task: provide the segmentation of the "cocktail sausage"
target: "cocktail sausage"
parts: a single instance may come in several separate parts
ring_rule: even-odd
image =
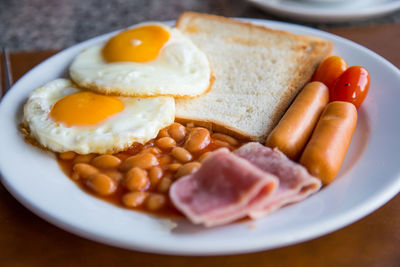
[[[355,129],[357,121],[357,112],[355,106],[351,103],[339,101],[335,101],[328,104],[322,114],[313,133],[300,158],[299,163],[306,167],[311,174],[321,179],[324,184],[330,183],[337,174],[345,157],[347,151]]]
[[[266,140],[266,146],[279,148],[287,156],[293,160],[295,160],[299,157],[311,134],[324,108],[327,104],[329,100],[329,90],[322,82],[311,82],[306,85],[296,98],[285,114]]]

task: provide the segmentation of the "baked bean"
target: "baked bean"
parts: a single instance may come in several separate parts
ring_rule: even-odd
[[[106,169],[108,170],[103,170],[102,172],[113,179],[115,181],[119,183],[122,179],[123,178],[123,174],[117,170],[113,169]]]
[[[186,150],[185,148],[180,147],[176,147],[172,149],[171,154],[178,160],[182,162],[186,162],[191,161],[193,157],[192,157],[191,153]]]
[[[118,158],[122,161],[124,161],[132,155],[125,152],[121,152],[121,153],[114,154],[114,156]]]
[[[213,152],[209,151],[204,153],[198,158],[199,163],[200,162],[202,162]]]
[[[239,143],[236,139],[228,135],[219,133],[214,133],[213,135],[212,133],[212,138],[215,139],[226,142],[232,146],[237,146]]]
[[[168,129],[167,128],[163,128],[165,129],[160,130],[157,136],[157,138],[168,137],[169,137]]]
[[[119,158],[112,155],[99,155],[91,160],[91,164],[98,168],[102,168],[106,169],[111,168],[115,168],[119,166],[121,162],[121,161]]]
[[[208,146],[211,140],[209,131],[207,129],[200,127],[195,127],[197,128],[193,128],[189,134],[184,146],[189,152],[197,152],[203,149]]]
[[[187,131],[185,127],[179,123],[175,123],[177,122],[174,123],[168,127],[168,132],[171,138],[172,137],[176,142],[180,142],[183,141],[186,135]]]
[[[149,141],[144,145],[145,148],[150,147],[154,147],[155,145],[155,143],[156,139],[153,139]]]
[[[165,166],[171,163],[173,159],[172,158],[170,155],[166,154],[162,156],[161,156],[159,160],[159,162],[161,166]]]
[[[144,192],[129,192],[122,197],[122,201],[125,206],[130,207],[138,207],[142,205],[146,199],[148,193]]]
[[[113,179],[106,175],[101,173],[98,173],[93,176],[85,181],[85,182],[87,186],[98,194],[103,196],[110,195],[116,191],[117,187],[116,183]]]
[[[88,179],[93,176],[99,172],[98,169],[86,163],[78,163],[74,165],[73,170],[77,175],[76,177],[78,177],[84,179]]]
[[[72,151],[67,151],[69,152],[63,152],[59,154],[59,158],[63,160],[71,160],[75,158],[77,154],[76,153]]]
[[[73,172],[71,176],[72,179],[75,180],[79,180],[80,178],[78,173],[77,172]]]
[[[172,179],[168,177],[163,177],[165,178],[162,178],[157,187],[157,190],[161,193],[166,193],[169,189],[172,183]]]
[[[196,127],[194,123],[183,124],[174,123],[158,132],[157,138],[151,140],[144,144],[135,143],[124,151],[113,154],[107,154],[103,155],[95,154],[80,155],[73,152],[58,153],[58,158],[62,164],[70,168],[71,178],[101,196],[110,196],[105,198],[113,203],[118,196],[120,205],[130,208],[143,208],[149,211],[155,212],[169,205],[168,192],[175,179],[194,173],[201,167],[201,163],[216,149],[220,147],[237,148],[242,142],[225,134],[214,133],[203,127]]]
[[[162,152],[159,148],[155,147],[149,147],[144,149],[139,153],[151,153],[155,155],[158,155],[162,153]]]
[[[176,141],[170,137],[162,137],[156,141],[157,146],[162,149],[165,150],[169,149],[175,146],[176,145]]]
[[[189,122],[186,124],[186,128],[191,129],[195,127],[194,123],[193,122]]]
[[[154,166],[158,166],[158,160],[154,154],[150,153],[142,153],[135,155],[128,158],[121,164],[120,168],[122,171],[126,171],[134,167],[138,167],[144,169],[148,169]]]
[[[136,142],[128,148],[125,152],[129,154],[130,155],[134,155],[138,153],[143,149],[144,145]]]
[[[74,164],[81,163],[89,163],[95,156],[95,154],[88,154],[84,155],[78,155],[73,161]]]
[[[176,178],[179,178],[186,175],[193,173],[198,170],[201,166],[202,165],[198,162],[190,162],[185,164],[180,167],[175,175]]]
[[[126,188],[132,191],[136,191],[134,190],[140,191],[144,190],[148,187],[149,183],[148,175],[146,171],[140,168],[136,167],[130,169],[126,174],[124,183]]]
[[[146,200],[146,208],[149,210],[153,211],[158,210],[162,208],[166,205],[167,200],[165,196],[161,194],[159,194],[153,193],[148,196]]]
[[[213,140],[214,145],[218,146],[219,147],[225,147],[231,149],[231,148],[230,144],[224,141],[223,141],[216,139],[217,140]]]
[[[150,182],[153,186],[157,185],[159,181],[162,177],[163,175],[163,171],[161,167],[154,167],[150,168],[148,176],[149,176]]]
[[[169,170],[173,172],[175,172],[183,165],[179,163],[172,163],[168,165],[167,168]]]

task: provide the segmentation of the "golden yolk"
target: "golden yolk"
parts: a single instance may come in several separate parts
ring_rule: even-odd
[[[107,62],[119,62],[123,61],[144,62],[154,60],[158,55],[160,50],[169,39],[170,33],[159,25],[147,25],[140,27],[131,29],[123,32],[115,36],[108,41],[104,47],[102,52],[104,57]]]
[[[87,126],[94,125],[117,113],[121,112],[124,108],[122,101],[115,97],[102,95],[91,92],[80,92],[74,94],[68,95],[57,101],[53,106],[50,112],[50,117],[56,121],[64,124],[68,127],[73,126]]]

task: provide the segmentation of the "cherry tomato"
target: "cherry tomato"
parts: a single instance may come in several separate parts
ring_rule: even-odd
[[[348,67],[347,63],[340,57],[336,56],[331,56],[324,60],[319,66],[315,72],[313,77],[312,80],[314,81],[318,81],[323,83],[330,89],[332,88],[334,84],[337,79]]]
[[[330,91],[330,101],[346,101],[354,104],[357,108],[361,105],[365,98],[367,94],[369,89],[370,79],[368,71],[364,68],[360,66],[353,66],[349,68],[338,78],[333,87]]]

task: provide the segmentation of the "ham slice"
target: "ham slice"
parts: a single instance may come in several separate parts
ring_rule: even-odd
[[[253,219],[257,219],[270,213],[285,205],[301,200],[320,189],[321,185],[320,180],[310,175],[305,168],[289,159],[282,153],[276,149],[271,149],[258,143],[248,143],[232,153],[227,149],[220,149],[212,153],[203,163],[200,169],[195,173],[184,177],[175,182],[170,189],[170,198],[176,208],[186,215],[193,223],[202,224],[208,227],[228,223],[247,216]]]
[[[254,219],[262,217],[276,210],[285,205],[302,200],[320,189],[321,185],[320,180],[310,175],[304,167],[297,163],[289,159],[282,153],[276,149],[272,149],[264,146],[258,143],[252,142],[241,147],[233,153],[245,159],[262,170],[272,174],[279,178],[279,185],[278,190],[274,193],[273,197],[265,198],[261,207],[253,209],[249,212],[249,216]]]
[[[254,207],[259,207],[261,202],[264,203],[265,199],[272,195],[278,186],[278,178],[271,174],[263,171],[256,167],[246,160],[236,156],[227,149],[219,149],[211,154],[203,163],[201,168],[195,173],[184,177],[175,182],[170,189],[170,198],[176,207],[182,212],[194,223],[199,224],[203,224],[208,227],[228,223],[247,216],[249,211]]]

